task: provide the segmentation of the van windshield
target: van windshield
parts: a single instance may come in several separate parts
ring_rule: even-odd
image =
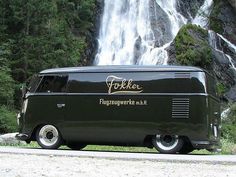
[[[30,93],[34,93],[36,90],[42,78],[42,76],[36,75],[34,75],[31,80],[28,86],[28,90]]]

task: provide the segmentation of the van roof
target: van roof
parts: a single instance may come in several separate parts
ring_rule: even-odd
[[[116,66],[112,65],[114,66],[93,66],[77,67],[57,68],[49,69],[41,71],[40,74],[47,74],[66,73],[75,73],[80,72],[87,73],[85,72],[92,73],[112,72],[140,72],[149,71],[151,72],[156,71],[161,72],[165,71],[184,72],[203,72],[203,70],[199,68],[195,67],[187,66],[175,66],[171,65],[163,66],[146,66],[134,65],[120,66]]]

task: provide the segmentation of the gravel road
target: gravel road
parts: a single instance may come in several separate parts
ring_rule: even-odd
[[[186,163],[176,162],[161,162],[149,160],[133,160],[111,159],[93,158],[71,157],[56,156],[50,155],[51,156],[39,155],[30,155],[12,154],[0,153],[0,177],[37,177],[41,176],[46,177],[78,177],[83,176],[90,177],[141,177],[164,176],[166,177],[171,176],[175,176],[184,177],[188,176],[195,177],[193,176],[200,177],[198,176],[204,177],[208,176],[211,177],[215,176],[224,177],[224,176],[231,177],[235,177],[236,171],[236,164],[232,164],[216,163],[212,162],[210,163],[190,162]]]

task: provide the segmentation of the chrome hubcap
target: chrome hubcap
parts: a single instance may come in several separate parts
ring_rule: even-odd
[[[39,132],[39,140],[43,145],[47,146],[51,146],[55,144],[58,140],[59,134],[56,128],[57,127],[55,127],[51,125],[46,125],[42,127]]]
[[[159,148],[160,148],[167,151],[170,150],[171,150],[176,147],[179,141],[179,139],[177,135],[156,135],[156,142]]]

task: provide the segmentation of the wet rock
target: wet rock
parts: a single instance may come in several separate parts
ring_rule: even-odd
[[[214,30],[216,32],[221,34],[230,41],[235,44],[236,44],[236,25],[235,21],[236,17],[236,10],[230,4],[228,1],[215,1],[210,17],[210,29]]]
[[[227,90],[231,90],[229,94],[225,94],[225,96],[226,100],[230,101],[234,101],[235,99],[233,95],[236,93],[232,93],[236,90],[231,88],[236,84],[236,72],[235,68],[236,64],[234,60],[235,57],[236,59],[236,52],[232,46],[230,46],[234,44],[231,44],[219,35],[211,31],[209,33],[209,41],[212,47],[212,56],[214,60],[213,61],[213,65],[212,63],[214,73],[219,83],[224,84],[222,85],[226,88],[225,92]]]
[[[149,7],[150,15],[150,19],[152,31],[154,32],[154,36],[156,40],[155,45],[155,47],[159,47],[168,42],[171,41],[171,35],[172,37],[170,26],[171,26],[170,22],[171,23],[167,15],[161,8],[157,3],[156,0],[150,0],[150,9]]]
[[[168,63],[170,65],[179,65],[177,61],[176,60],[176,53],[175,42],[173,41],[167,49],[166,47],[166,49],[168,53],[169,58]]]
[[[197,13],[199,8],[203,5],[204,1],[205,0],[180,0],[178,1],[177,2],[177,11],[183,15],[183,16],[189,20],[189,21],[195,17]]]
[[[136,39],[134,49],[134,63],[137,63],[141,56],[142,45],[141,47],[142,43],[142,40],[140,36]]]
[[[236,74],[234,69],[230,66],[229,60],[222,54],[222,55],[219,53],[213,50],[212,49],[213,62],[212,67],[215,75],[219,82],[225,84],[223,85],[227,87],[225,88],[230,88],[235,85],[236,81],[235,78]],[[228,98],[230,98],[229,96]]]
[[[233,102],[236,102],[236,85],[232,87],[231,88],[225,95],[225,97],[229,100]]]

